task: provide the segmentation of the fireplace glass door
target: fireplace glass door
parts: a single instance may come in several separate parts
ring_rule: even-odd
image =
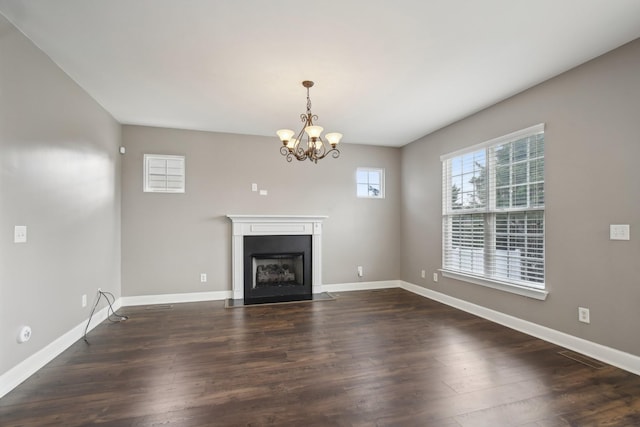
[[[252,257],[253,272],[253,289],[277,286],[278,287],[290,287],[301,286],[304,284],[303,277],[303,254],[275,254],[277,255],[255,256]]]

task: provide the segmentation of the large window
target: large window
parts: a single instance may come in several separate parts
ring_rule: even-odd
[[[442,157],[443,167],[443,273],[457,273],[493,287],[511,286],[521,289],[545,290],[544,225],[544,125],[540,124]]]

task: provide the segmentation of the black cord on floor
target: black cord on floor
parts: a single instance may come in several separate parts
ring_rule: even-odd
[[[112,293],[98,290],[96,295],[95,302],[92,309],[86,326],[84,332],[83,338],[86,343],[90,344],[87,338],[88,329],[92,318],[102,296],[107,302],[109,306],[109,309],[107,313],[107,318],[110,322],[115,323],[121,322],[127,320],[128,316],[117,313],[113,308],[112,304],[116,303],[115,302],[115,297]],[[117,320],[113,320],[111,316],[117,316]],[[113,299],[111,300],[109,299],[109,295]]]

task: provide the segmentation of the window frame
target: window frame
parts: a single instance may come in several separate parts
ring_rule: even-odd
[[[186,193],[186,156],[180,155],[145,154],[144,154],[143,159],[143,192],[148,193]],[[156,187],[151,185],[150,175],[152,176],[150,163],[155,160],[160,160],[166,162],[175,161],[179,161],[181,162],[179,174],[171,174],[167,171],[163,174],[154,174],[158,176],[164,176],[167,183],[170,176],[181,177],[181,185],[175,188],[171,187],[167,184],[163,187]],[[168,170],[168,166],[164,168]]]
[[[356,186],[356,195],[358,198],[369,199],[385,199],[385,168],[367,167],[357,167],[355,176]],[[358,177],[360,172],[365,172],[369,174],[373,172],[378,174],[379,182],[380,187],[378,195],[370,195],[371,189],[371,184],[369,179],[367,179],[367,182],[360,182]],[[365,184],[369,187],[366,195],[360,195],[358,191],[358,186]]]
[[[536,199],[538,204],[531,205],[530,193],[535,184],[537,191],[541,187],[544,195],[544,145],[540,156],[531,158],[531,146],[529,142],[526,162],[542,159],[542,180],[531,181],[531,166],[527,165],[527,179],[526,206],[514,206],[515,195],[509,199],[510,206],[496,207],[497,199],[496,172],[501,167],[492,155],[499,147],[541,134],[544,138],[545,125],[542,123],[441,156],[442,168],[442,266],[441,271],[444,276],[541,300],[545,300],[548,294],[545,279],[546,264],[545,247],[545,209],[544,200]],[[500,224],[497,217],[508,218],[512,215],[523,215],[525,224],[529,223],[529,214],[541,223],[542,232],[531,235],[541,241],[541,247],[533,245],[542,255],[542,282],[538,284],[533,281],[519,280],[504,276],[504,272],[495,273],[499,258],[497,254],[498,238],[502,235],[496,230],[498,223],[504,228],[504,222]],[[458,195],[453,195],[454,179],[459,176],[462,183],[465,171],[460,169],[458,176],[453,174],[453,160],[465,156],[473,155],[484,150],[485,169],[483,203],[475,203],[476,185],[473,186],[473,192],[464,193],[462,188],[456,190],[464,197],[461,204],[454,207],[454,201],[458,199]],[[458,238],[451,227],[455,227],[454,220],[459,224],[465,221],[477,222],[477,214],[482,216],[479,232],[473,231],[465,237],[465,243],[475,245],[476,234],[482,235],[481,266],[477,272],[474,267],[475,251],[471,248],[469,264],[457,269],[447,262],[453,246],[452,240]],[[513,154],[509,156],[509,170],[514,174],[517,161],[513,161]],[[508,187],[511,195],[516,186],[510,177]],[[475,201],[467,205],[463,205],[465,195]],[[538,273],[527,270],[528,279],[535,278]],[[523,233],[514,235],[526,239],[529,233],[527,228]],[[507,251],[507,272],[510,267],[509,255]],[[543,212],[541,218],[533,212]],[[541,178],[537,168],[535,177]],[[474,171],[471,176],[476,177],[474,164]],[[527,242],[527,256],[530,250]]]

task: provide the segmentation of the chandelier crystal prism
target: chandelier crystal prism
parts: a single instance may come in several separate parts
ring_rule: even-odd
[[[300,119],[304,124],[298,135],[294,139],[295,131],[288,129],[281,129],[276,132],[283,144],[280,149],[281,154],[286,157],[287,161],[291,162],[294,158],[301,161],[308,159],[314,163],[330,154],[334,158],[338,158],[341,152],[336,148],[342,138],[342,134],[334,132],[325,135],[326,142],[322,139],[322,135],[323,128],[314,124],[314,120],[318,119],[317,115],[312,114],[311,109],[311,102],[309,94],[309,90],[315,83],[311,81],[303,81],[302,84],[307,90],[307,100],[306,113],[300,115]]]

